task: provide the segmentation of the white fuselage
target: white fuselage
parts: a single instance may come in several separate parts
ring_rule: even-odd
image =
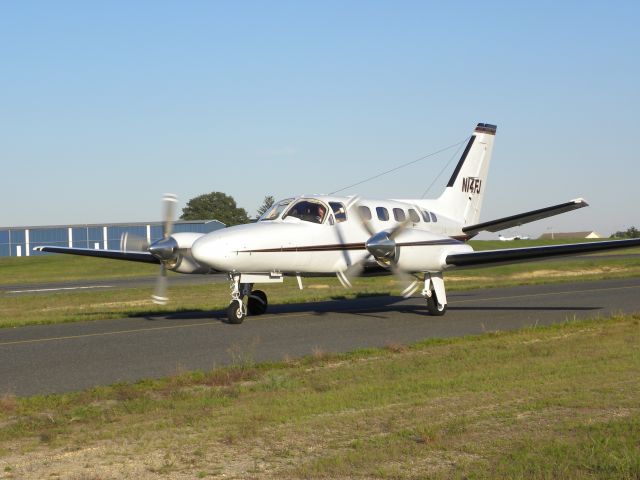
[[[192,245],[191,254],[198,263],[219,271],[246,273],[322,274],[332,275],[344,270],[370,256],[364,244],[371,236],[357,217],[358,213],[355,208],[349,208],[350,197],[336,197],[315,195],[296,198],[267,220],[269,211],[256,223],[235,226],[213,232],[198,238]],[[415,272],[430,272],[441,271],[446,268],[445,255],[472,251],[471,247],[463,243],[464,237],[460,225],[443,216],[429,210],[429,201],[405,201],[360,199],[357,208],[368,207],[371,214],[369,223],[374,231],[389,231],[407,219],[409,223],[395,239],[397,246],[397,266],[404,271]],[[326,209],[322,218],[312,217],[312,210],[317,207]],[[370,262],[376,264],[371,257]]]

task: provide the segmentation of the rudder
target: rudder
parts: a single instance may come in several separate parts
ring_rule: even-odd
[[[459,222],[463,225],[468,225],[478,223],[483,199],[486,182],[497,126],[483,123],[479,123],[474,130],[456,167],[444,191],[437,201],[437,207],[438,211]]]

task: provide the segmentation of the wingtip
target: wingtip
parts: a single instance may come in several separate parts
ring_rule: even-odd
[[[580,197],[580,198],[573,199],[572,202],[576,204],[580,204],[585,207],[590,205],[588,203],[584,198]]]

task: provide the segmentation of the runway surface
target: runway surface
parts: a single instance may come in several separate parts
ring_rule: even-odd
[[[0,393],[11,392],[20,396],[82,389],[93,386],[167,375],[186,370],[207,369],[236,361],[239,357],[262,361],[309,355],[316,349],[332,352],[343,352],[365,347],[383,346],[391,342],[410,343],[426,338],[462,336],[490,331],[515,329],[531,325],[543,325],[575,318],[595,317],[621,312],[630,313],[640,311],[640,278],[632,279],[450,292],[448,313],[442,317],[428,317],[423,298],[371,297],[345,301],[332,301],[270,307],[269,313],[259,317],[248,317],[242,325],[229,325],[220,321],[224,312],[185,313],[0,330]]]

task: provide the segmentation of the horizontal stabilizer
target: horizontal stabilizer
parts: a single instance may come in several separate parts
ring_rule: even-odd
[[[35,247],[34,250],[43,252],[58,253],[105,258],[141,262],[159,264],[160,262],[157,258],[147,252],[128,252],[117,250],[104,250],[80,248],[75,248],[48,246],[42,246],[40,247]]]
[[[623,240],[592,242],[523,248],[505,249],[453,254],[446,256],[447,265],[458,267],[469,267],[496,264],[502,264],[522,262],[548,258],[584,254],[591,253],[600,251],[640,246],[640,239],[633,239],[629,240]]]
[[[462,228],[463,232],[471,237],[476,236],[480,231],[496,232],[546,218],[588,206],[588,203],[583,199],[579,198],[568,202],[532,211],[477,224],[467,226]]]

